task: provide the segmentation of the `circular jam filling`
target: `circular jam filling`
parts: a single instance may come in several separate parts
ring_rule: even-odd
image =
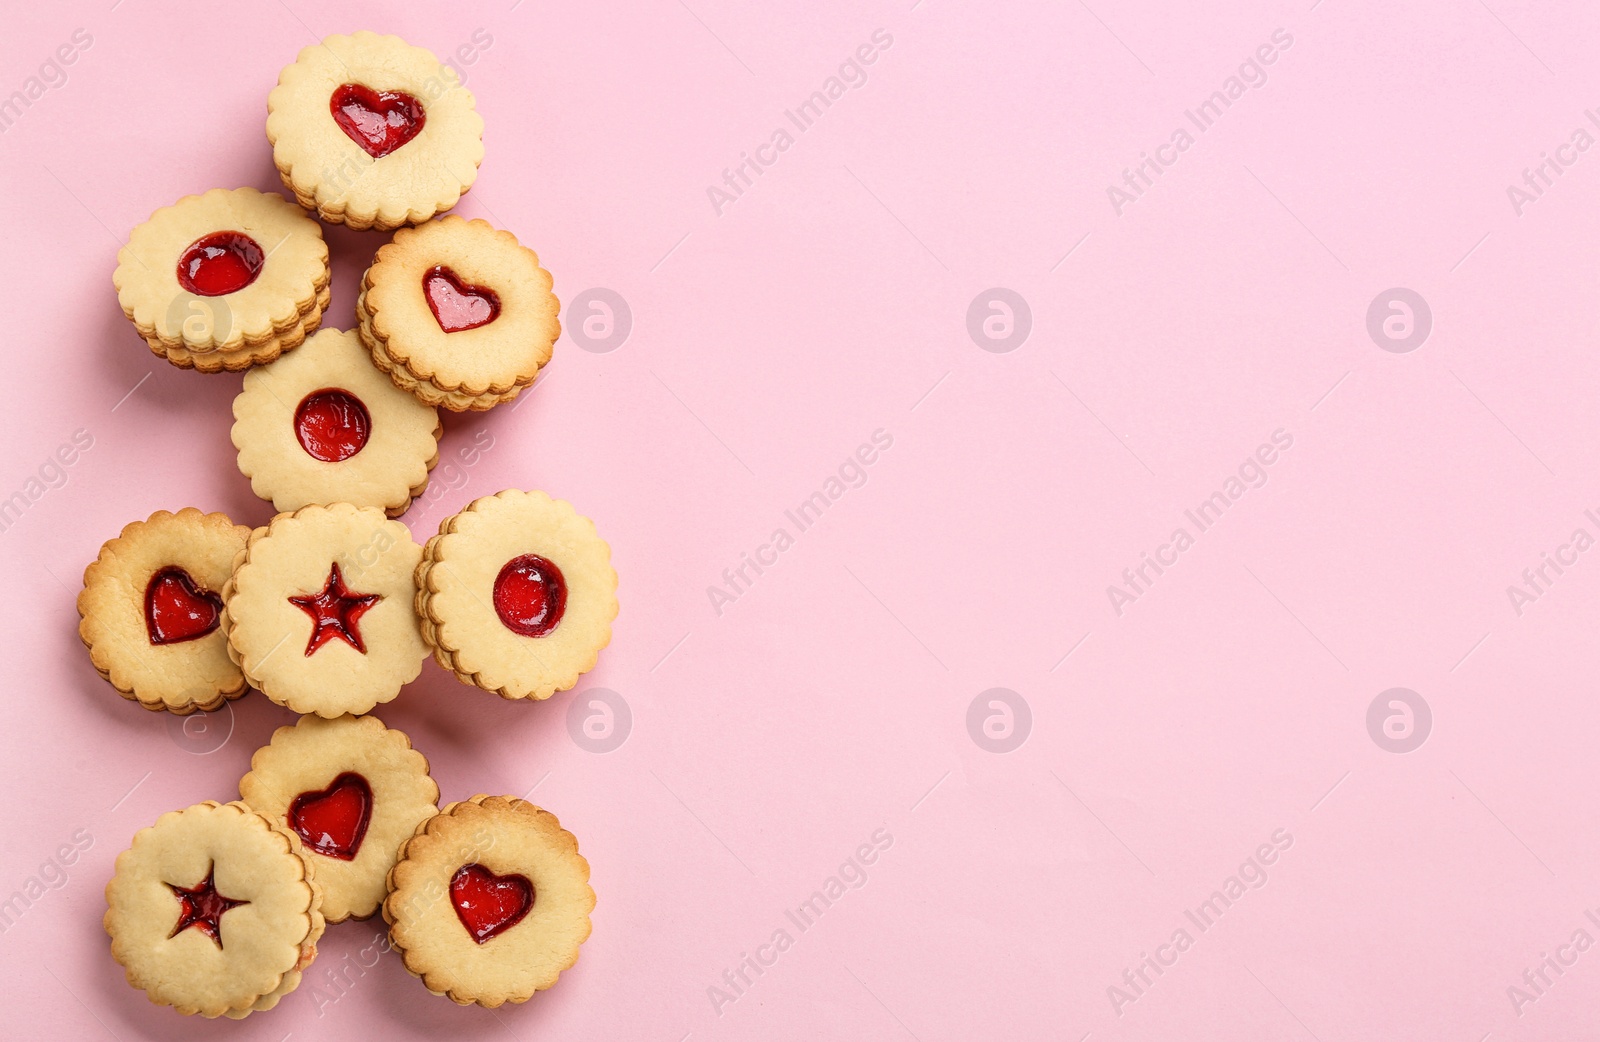
[[[237,231],[221,231],[197,239],[187,247],[180,257],[177,267],[177,280],[184,290],[200,296],[218,296],[236,292],[250,285],[258,276],[265,262],[265,254],[257,242],[249,236]]]
[[[448,266],[439,265],[429,269],[423,276],[424,295],[436,320],[444,332],[450,333],[474,329],[494,321],[501,309],[499,297],[491,288],[464,283]]]
[[[308,394],[298,405],[294,419],[295,434],[306,453],[319,461],[338,462],[351,458],[362,450],[370,437],[371,421],[369,413],[361,400],[346,390],[335,388],[325,388]]]
[[[392,153],[414,138],[423,128],[426,116],[423,105],[410,94],[399,91],[375,91],[359,84],[347,83],[335,89],[330,98],[330,111],[337,125],[370,156],[376,159]]]
[[[145,593],[145,615],[149,643],[157,646],[184,642],[200,638],[217,629],[223,604],[220,595],[199,587],[185,570],[175,565],[154,572],[149,581]]]
[[[560,622],[566,605],[567,590],[563,575],[554,563],[536,554],[526,554],[508,561],[499,572],[493,587],[493,602],[499,618],[508,629],[523,636],[542,637],[554,630]]]

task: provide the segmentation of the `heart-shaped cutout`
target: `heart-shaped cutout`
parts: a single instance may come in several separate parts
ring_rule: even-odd
[[[363,776],[352,771],[339,774],[324,790],[302,792],[292,801],[287,814],[288,823],[310,849],[325,856],[346,861],[354,859],[361,845],[370,820],[372,805],[371,787]]]
[[[464,283],[450,268],[441,265],[426,271],[423,280],[424,295],[436,320],[444,332],[451,333],[476,328],[494,321],[500,311],[499,297],[493,290],[486,287]]]
[[[330,98],[330,110],[335,121],[344,132],[375,160],[389,155],[413,139],[423,128],[426,119],[424,107],[413,95],[399,91],[375,91],[361,84],[347,83],[335,89]]]
[[[197,585],[182,567],[171,566],[158,570],[148,582],[145,594],[145,613],[149,643],[157,646],[199,639],[217,629],[223,604],[220,596]]]
[[[521,921],[533,906],[536,895],[532,882],[520,874],[498,875],[479,863],[458,868],[450,883],[450,897],[459,919],[477,944],[482,944]]]

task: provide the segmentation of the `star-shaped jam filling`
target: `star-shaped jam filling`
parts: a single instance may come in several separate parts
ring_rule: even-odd
[[[165,884],[180,899],[181,911],[180,916],[168,939],[174,937],[191,926],[198,928],[212,939],[221,949],[220,924],[222,915],[231,909],[250,903],[225,897],[216,890],[214,883],[214,861],[203,881],[190,889],[169,883]]]
[[[363,655],[366,651],[356,621],[381,599],[380,595],[354,593],[346,588],[338,564],[334,562],[323,590],[317,593],[287,598],[290,602],[305,611],[313,621],[313,630],[305,651],[307,658],[334,637],[340,638]]]

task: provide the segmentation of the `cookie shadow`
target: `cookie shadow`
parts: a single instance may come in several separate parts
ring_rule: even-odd
[[[153,352],[122,312],[114,294],[98,292],[87,298],[103,302],[95,304],[97,337],[105,362],[98,369],[113,411],[119,414],[137,404],[168,414],[204,413],[219,410],[228,414],[232,398],[238,393],[241,375],[224,373],[214,375],[181,369]]]
[[[84,900],[84,905],[93,905],[93,913],[73,916],[73,930],[87,950],[94,951],[102,957],[79,959],[63,967],[46,957],[44,965],[70,997],[61,999],[64,1011],[80,1005],[118,1039],[184,1042],[217,1038],[217,1022],[178,1014],[173,1009],[151,1002],[145,992],[128,984],[124,969],[111,957],[110,940],[101,924],[105,908],[103,896],[94,901]],[[110,879],[112,860],[125,843],[106,843],[104,868],[91,878]]]
[[[440,787],[440,806],[481,793],[522,796],[566,753],[559,745],[566,732],[558,700],[508,700],[463,683],[430,659],[425,661],[422,674],[393,701],[375,711],[387,725],[404,730],[429,758],[432,775]]]
[[[405,969],[398,952],[390,951],[382,956],[373,976],[373,995],[361,1003],[368,1011],[374,1006],[396,1025],[425,1037],[458,1039],[505,1038],[508,1032],[515,1038],[544,1038],[541,1028],[555,1014],[545,993],[536,993],[529,1001],[519,1004],[507,1003],[494,1010],[472,1005],[460,1006],[447,997],[433,995]],[[555,987],[559,989],[564,981],[558,981]]]

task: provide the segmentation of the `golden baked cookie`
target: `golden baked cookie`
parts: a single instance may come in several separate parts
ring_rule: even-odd
[[[390,874],[390,893],[382,906],[392,947],[401,953],[407,971],[422,979],[428,990],[463,1005],[475,1003],[488,1008],[527,1001],[537,991],[547,989],[578,959],[580,945],[590,934],[595,895],[588,882],[590,873],[573,834],[563,830],[554,814],[513,797],[476,795],[468,801],[450,804],[423,824],[402,849],[401,858]]]
[[[543,699],[572,686],[591,668],[611,638],[611,623],[617,614],[616,575],[610,564],[610,550],[589,519],[578,514],[570,504],[536,491],[507,490],[478,500],[441,523],[439,533],[426,542],[416,576],[416,604],[422,635],[438,663],[463,681],[507,698]]]
[[[429,403],[457,411],[482,410],[512,399],[532,383],[550,358],[560,331],[558,299],[551,293],[552,279],[532,250],[520,244],[514,235],[482,221],[450,216],[398,232],[392,242],[380,248],[364,279],[357,306],[361,334],[376,363],[401,387]]]
[[[438,459],[438,439],[442,431],[437,411],[398,389],[378,371],[355,333],[323,328],[294,353],[247,373],[233,407],[232,441],[238,450],[238,465],[259,497],[270,500],[279,512],[338,501],[384,509],[391,518],[400,515],[426,487],[431,469]]]
[[[158,210],[134,230],[120,252],[113,278],[121,307],[148,345],[181,352],[178,358],[192,358],[214,352],[257,354],[275,342],[295,339],[313,318],[319,321],[330,279],[327,247],[318,224],[284,197],[247,187],[233,190],[215,189]]]
[[[124,967],[129,984],[146,991],[152,1002],[172,1006],[182,1013],[236,1019],[269,1008],[298,985],[302,970],[311,962],[324,929],[320,892],[296,836],[242,804],[207,802],[169,813],[136,834],[130,847],[117,856],[114,875],[105,890],[108,908],[103,919],[116,961]]]
[[[397,860],[399,849],[423,821],[437,813],[438,787],[430,777],[427,759],[413,748],[407,735],[371,716],[342,716],[330,720],[312,715],[275,731],[269,744],[257,750],[240,785],[240,797],[248,806],[299,835],[323,893],[322,913],[330,924],[375,915],[387,892],[387,874]]]
[[[361,229],[391,230],[403,224],[423,222],[454,206],[475,180],[483,155],[483,122],[458,75],[426,49],[409,45],[397,37],[362,31],[349,36],[335,35],[302,50],[294,63],[283,69],[269,97],[266,130],[281,179],[302,205],[327,221]]]
[[[306,316],[301,326],[283,336],[259,345],[246,344],[236,350],[223,350],[195,353],[181,347],[169,347],[154,338],[145,341],[153,353],[180,368],[191,369],[207,374],[241,371],[276,360],[283,354],[300,346],[309,335],[318,329],[331,300],[331,289],[324,288],[318,295],[316,305]]]
[[[271,700],[296,712],[330,717],[364,712],[395,697],[403,685],[415,679],[427,654],[414,613],[415,569],[422,555],[405,525],[387,518],[381,509],[338,503],[278,515],[268,525],[252,532],[223,590],[222,626],[227,635],[229,653],[248,680]]]
[[[146,521],[128,524],[117,538],[107,541],[84,573],[84,588],[78,596],[79,634],[97,671],[125,697],[151,710],[166,710],[182,715],[198,710],[213,710],[246,692],[245,678],[229,657],[225,635],[219,627],[222,604],[220,592],[251,530],[220,513],[205,514],[191,506],[174,513],[159,510]]]

